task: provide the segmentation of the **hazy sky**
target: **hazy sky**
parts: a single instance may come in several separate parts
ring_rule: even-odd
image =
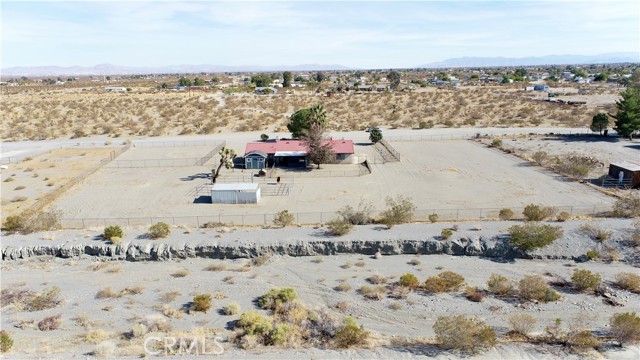
[[[640,52],[640,1],[597,0],[587,1],[478,1],[354,1],[323,2],[301,1],[235,1],[231,2],[125,1],[41,1],[37,2],[1,0],[1,67],[50,65],[67,66],[77,65],[88,66],[105,63],[133,66],[153,66],[186,64],[257,65],[336,64],[362,68],[412,67],[448,58],[466,56],[496,56],[515,57],[569,54],[589,55],[612,52]]]

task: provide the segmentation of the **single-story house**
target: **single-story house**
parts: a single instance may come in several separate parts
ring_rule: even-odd
[[[608,176],[616,180],[621,183],[626,182],[630,182],[631,188],[635,188],[640,187],[640,164],[636,163],[628,162],[619,162],[615,163],[610,163],[609,169]]]
[[[550,90],[549,86],[545,85],[537,84],[535,85],[534,86],[534,90],[537,91],[543,91],[548,92]]]
[[[246,169],[261,169],[273,166],[298,167],[305,167],[309,165],[307,157],[307,150],[302,140],[283,140],[270,140],[262,142],[255,142],[247,143],[244,156]],[[328,139],[327,142],[331,144],[333,150],[336,156],[334,163],[353,163],[354,159],[354,146],[352,140],[344,140]]]
[[[127,91],[126,87],[105,87],[105,91],[110,92],[125,92]]]
[[[211,198],[213,204],[239,204],[258,203],[260,199],[261,195],[260,187],[258,183],[215,183],[211,189]]]

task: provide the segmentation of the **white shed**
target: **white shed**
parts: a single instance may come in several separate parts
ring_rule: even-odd
[[[212,203],[217,204],[237,204],[258,203],[260,199],[260,186],[256,183],[226,183],[222,184],[214,184],[211,190]]]

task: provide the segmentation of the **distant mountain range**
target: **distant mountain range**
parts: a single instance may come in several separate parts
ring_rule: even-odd
[[[24,67],[13,67],[1,69],[0,76],[52,76],[73,75],[77,76],[98,75],[127,75],[150,74],[186,74],[201,73],[244,72],[295,71],[318,71],[341,70],[349,70],[353,69],[342,65],[305,64],[289,66],[287,65],[265,66],[253,65],[231,66],[219,65],[176,65],[156,67],[137,67],[121,66],[109,64],[102,64],[91,67],[77,66],[68,67],[50,66]]]
[[[443,68],[466,67],[500,67],[523,66],[554,65],[589,64],[618,63],[640,63],[640,54],[631,52],[624,52],[622,53],[612,53],[589,56],[581,55],[553,55],[537,57],[510,58],[504,57],[465,57],[448,59],[443,61],[426,64],[418,66],[418,68]]]

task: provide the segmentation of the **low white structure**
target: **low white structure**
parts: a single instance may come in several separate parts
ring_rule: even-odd
[[[110,92],[126,92],[127,90],[127,88],[125,87],[105,87],[105,91]]]
[[[212,204],[241,204],[258,203],[261,197],[260,186],[256,183],[227,183],[223,184],[213,184],[211,191]]]

